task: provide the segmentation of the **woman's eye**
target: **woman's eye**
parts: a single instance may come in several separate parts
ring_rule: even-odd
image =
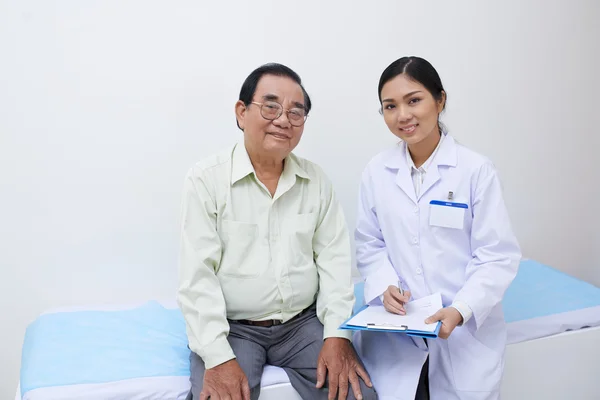
[[[422,100],[418,98],[414,98],[410,100],[409,103],[410,104],[415,104],[419,102],[420,101]]]

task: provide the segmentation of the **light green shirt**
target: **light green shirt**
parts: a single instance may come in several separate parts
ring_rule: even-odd
[[[329,180],[317,165],[291,154],[285,159],[284,166],[274,197],[257,178],[244,145],[242,141],[229,150],[198,163],[188,173],[184,186],[178,303],[185,318],[190,349],[202,358],[208,369],[235,357],[226,339],[229,332],[228,320],[247,319],[254,320],[281,319],[284,323],[317,300],[317,317],[324,324],[324,337],[352,337],[348,331],[338,330],[339,325],[351,316],[354,299],[351,272],[351,256],[350,241],[344,216]]]

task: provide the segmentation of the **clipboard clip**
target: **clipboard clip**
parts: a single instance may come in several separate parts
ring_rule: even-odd
[[[367,323],[366,325],[367,329],[384,329],[398,331],[405,331],[409,328],[405,325],[401,325],[381,324]]]

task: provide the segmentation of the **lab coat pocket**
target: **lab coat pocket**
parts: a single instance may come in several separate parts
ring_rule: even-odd
[[[496,390],[500,383],[502,372],[503,355],[485,345],[472,335],[469,330],[460,327],[455,329],[448,340],[448,346],[454,377],[456,389],[460,391],[481,391],[483,392]]]
[[[462,230],[464,226],[465,214],[468,208],[467,203],[459,203],[431,200],[430,205],[429,224],[432,226],[442,227],[450,229],[457,229]]]
[[[314,257],[313,248],[313,239],[316,228],[317,213],[313,212],[312,213],[298,214],[291,217],[287,222],[286,230],[288,233],[291,261],[292,265],[301,265],[313,262]]]
[[[220,234],[223,245],[220,267],[218,274],[239,278],[255,278],[263,273],[267,266],[254,262],[255,242],[257,240],[258,226],[254,224],[230,220],[222,220]]]
[[[468,248],[470,242],[471,220],[469,216],[469,206],[466,202],[454,203],[432,200],[429,206],[429,213],[428,217],[429,229],[435,241],[435,247],[439,249],[458,248]]]

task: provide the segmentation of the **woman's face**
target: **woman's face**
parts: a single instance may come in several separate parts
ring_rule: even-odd
[[[385,83],[381,91],[382,109],[385,122],[391,132],[409,145],[418,143],[439,132],[438,117],[444,107],[445,93],[442,92],[442,97],[438,102],[433,96],[423,85],[402,74]]]

